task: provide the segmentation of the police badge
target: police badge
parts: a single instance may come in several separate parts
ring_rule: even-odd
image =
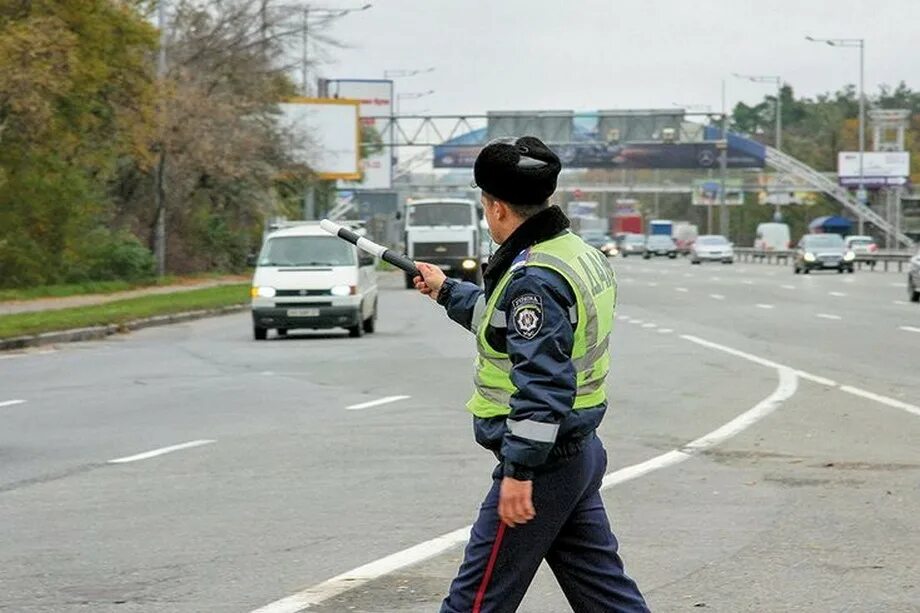
[[[512,317],[515,329],[519,335],[528,340],[533,339],[541,329],[543,324],[543,318],[542,301],[540,297],[533,294],[526,294],[517,298],[512,301]]]

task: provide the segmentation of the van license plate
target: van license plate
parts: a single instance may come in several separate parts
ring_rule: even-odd
[[[301,309],[287,309],[287,317],[318,317],[321,311],[317,308],[303,308]]]

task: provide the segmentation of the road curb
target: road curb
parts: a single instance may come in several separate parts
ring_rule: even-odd
[[[251,306],[247,303],[217,308],[183,312],[134,320],[117,324],[111,324],[82,328],[48,332],[39,334],[0,339],[0,351],[20,349],[50,344],[98,340],[117,333],[124,333],[151,327],[174,324],[248,310]]]

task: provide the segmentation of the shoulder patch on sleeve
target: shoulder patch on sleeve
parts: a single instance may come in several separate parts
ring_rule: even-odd
[[[542,327],[544,317],[542,301],[541,297],[536,294],[529,293],[516,297],[512,302],[510,311],[513,320],[513,324],[517,333],[524,338],[529,340],[534,338]]]

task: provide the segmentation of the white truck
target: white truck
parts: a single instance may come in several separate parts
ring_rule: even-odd
[[[480,216],[477,204],[474,200],[439,198],[411,200],[406,203],[405,226],[405,242],[407,255],[413,260],[427,262],[441,267],[447,275],[477,283],[481,282],[480,255]],[[406,288],[414,288],[411,277],[406,274]]]

